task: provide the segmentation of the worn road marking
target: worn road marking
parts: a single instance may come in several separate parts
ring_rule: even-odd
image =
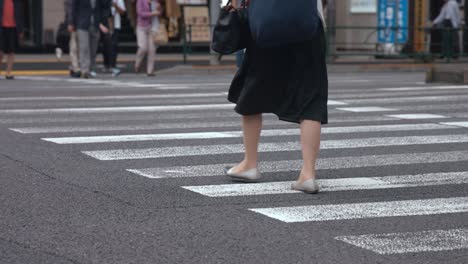
[[[395,111],[399,111],[396,109],[387,108],[379,107],[348,107],[346,108],[337,108],[337,110],[339,110],[351,112],[378,112]]]
[[[122,142],[154,141],[167,140],[194,139],[210,139],[233,138],[243,137],[241,131],[224,131],[222,132],[206,132],[184,133],[152,134],[123,135],[107,136],[64,137],[54,138],[42,138],[42,140],[59,144],[82,144],[99,143]],[[405,124],[401,125],[364,126],[336,127],[327,127],[322,129],[323,134],[346,133],[376,132],[393,131],[417,131],[441,129],[455,129],[456,127],[434,124]],[[263,130],[261,135],[266,137],[279,136],[283,136],[300,135],[300,129],[279,129]],[[65,132],[52,129],[54,128],[31,129],[27,130],[19,128],[12,128],[11,130],[21,133],[31,133],[60,132]],[[78,130],[68,130],[66,132],[75,132]],[[222,127],[222,122],[221,125],[216,127]]]
[[[430,114],[401,114],[399,115],[387,115],[387,117],[391,117],[395,118],[412,120],[423,119],[438,119],[447,118],[446,116]]]
[[[240,144],[224,144],[222,145],[212,145],[179,147],[173,147],[138,149],[120,149],[114,150],[84,151],[83,153],[99,160],[125,160],[144,159],[191,156],[231,154],[244,153],[244,146]],[[342,149],[393,146],[417,145],[434,144],[461,143],[468,143],[468,135],[441,135],[439,136],[420,136],[398,137],[384,137],[356,139],[338,140],[326,140],[321,142],[321,149]],[[299,151],[301,148],[299,142],[280,142],[276,143],[265,143],[260,145],[259,152],[268,152]]]
[[[456,126],[461,127],[468,128],[468,122],[443,122],[445,123],[440,123],[440,124],[452,126]]]
[[[428,186],[458,184],[468,184],[468,172],[454,172],[452,173],[438,173],[411,175],[376,177],[332,179],[328,179],[318,180],[322,192],[348,191],[359,190],[391,189],[396,188],[404,188]],[[291,189],[292,182],[276,182],[249,184],[234,184],[216,185],[194,186],[186,186],[182,188],[201,194],[205,196],[214,197],[254,196],[259,195],[284,194],[302,193]]]
[[[231,104],[205,104],[201,105],[179,105],[157,106],[141,106],[119,107],[103,107],[81,108],[62,108],[40,109],[14,109],[0,110],[0,114],[41,114],[64,113],[114,113],[137,112],[154,112],[177,111],[183,111],[206,110],[214,110],[233,109],[235,105]]]
[[[468,212],[468,197],[455,197],[453,198],[425,199],[426,200],[410,200],[383,202],[338,204],[286,207],[249,209],[249,210],[286,223],[327,221],[357,219],[371,218],[392,217],[417,216],[444,214],[463,213]]]
[[[423,91],[432,90],[437,90],[456,89],[468,89],[468,86],[464,85],[452,86],[428,86],[425,83],[421,83],[422,85],[426,85],[427,86],[422,87],[407,87],[387,88],[380,88],[376,90],[387,91],[416,91],[425,90]]]
[[[457,151],[453,152],[441,152],[419,153],[394,154],[390,155],[357,156],[334,158],[329,158],[319,159],[317,167],[321,170],[334,169],[359,168],[397,165],[420,164],[428,164],[448,162],[464,162],[468,161],[468,151]],[[154,179],[193,177],[206,177],[219,176],[224,174],[223,169],[225,164],[212,164],[208,165],[188,166],[170,167],[166,168],[162,167],[139,169],[129,169],[128,171],[138,175]],[[302,164],[302,160],[288,160],[284,161],[272,161],[259,163],[259,168],[264,173],[300,171]]]
[[[353,236],[343,236],[335,237],[335,239],[355,246],[369,250],[382,255],[411,253],[430,252],[444,251],[464,249],[468,249],[468,229],[453,229],[449,230],[434,230],[415,232],[380,234],[373,234]]]

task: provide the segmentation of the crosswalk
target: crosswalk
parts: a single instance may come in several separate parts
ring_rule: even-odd
[[[237,184],[229,182],[206,184],[208,179],[223,178],[223,168],[227,158],[239,158],[243,152],[238,115],[233,112],[233,105],[226,102],[226,85],[230,79],[210,81],[209,76],[203,76],[204,80],[195,83],[184,79],[174,82],[152,84],[134,81],[72,80],[56,77],[52,78],[30,77],[21,79],[38,82],[72,83],[88,89],[90,84],[105,91],[116,87],[149,89],[143,94],[124,93],[111,95],[16,96],[0,98],[0,124],[22,137],[31,137],[50,146],[76,145],[72,150],[88,158],[110,166],[114,163],[151,160],[154,166],[125,168],[128,174],[151,181],[176,179],[180,189],[210,199],[246,199],[258,197],[284,197],[281,203],[275,202],[246,206],[245,211],[258,217],[263,217],[291,225],[297,224],[370,219],[383,222],[393,218],[423,216],[429,219],[435,216],[468,215],[468,109],[457,109],[452,106],[468,104],[468,86],[440,86],[424,87],[402,83],[400,87],[375,88],[379,79],[334,77],[332,82],[337,85],[330,90],[330,125],[323,128],[322,157],[318,162],[319,174],[323,171],[327,178],[320,178],[319,182],[322,188],[321,199],[298,202],[288,197],[303,195],[290,189],[292,173],[297,174],[301,167],[297,125],[281,122],[271,115],[266,115],[259,151],[264,158],[258,166],[266,177],[265,181],[257,184]],[[430,230],[415,226],[415,230],[398,232],[396,224],[394,233],[372,233],[356,230],[356,234],[333,237],[335,241],[381,254],[395,254],[433,252],[452,250],[468,250],[468,226],[452,226],[441,230]],[[408,193],[408,199],[388,197],[364,202],[354,198],[358,191],[401,190]],[[434,194],[430,197],[411,197],[413,189],[461,186],[465,191],[454,196],[449,193]],[[330,198],[339,192],[349,196],[349,202],[336,204]],[[352,170],[353,174],[342,177],[334,177],[332,172]],[[185,159],[184,165],[172,166],[170,160]],[[365,175],[354,175],[360,170],[373,169]],[[443,172],[438,170],[438,165],[447,165]],[[284,173],[289,177],[277,180]],[[200,87],[210,88],[199,93]],[[74,86],[73,90],[80,90],[79,86]],[[157,162],[164,159],[170,163]],[[350,84],[354,85],[352,89],[346,87]],[[276,175],[270,181],[269,175]]]

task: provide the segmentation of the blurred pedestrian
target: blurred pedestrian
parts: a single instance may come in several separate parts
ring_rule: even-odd
[[[156,0],[137,0],[137,39],[138,49],[136,57],[135,67],[135,71],[137,74],[146,55],[147,59],[147,63],[146,72],[148,76],[154,76],[154,63],[156,50],[156,46],[154,42],[153,35],[153,28],[159,28],[159,24],[156,25],[155,23],[159,23],[158,17],[162,14],[162,8],[160,2]]]
[[[312,39],[295,43],[266,48],[259,47],[252,41],[247,48],[243,63],[233,80],[229,92],[228,100],[236,104],[235,111],[242,116],[243,138],[245,149],[245,155],[243,161],[231,168],[226,168],[226,174],[235,181],[254,182],[260,180],[261,174],[258,169],[258,147],[262,124],[262,113],[274,113],[282,120],[300,124],[303,164],[298,180],[292,185],[292,189],[308,193],[316,193],[320,190],[316,180],[316,166],[320,145],[321,125],[328,122],[327,102],[328,98],[328,81],[325,55],[326,49],[322,1],[317,1],[317,7],[320,23],[317,34]]]
[[[83,78],[87,78],[96,76],[94,69],[100,32],[106,34],[110,31],[106,26],[108,22],[109,13],[106,11],[108,7],[108,0],[73,0],[73,23],[72,28],[77,30],[79,52],[80,56],[79,57],[81,73]]]
[[[112,35],[112,29],[113,21],[111,9],[112,4],[112,0],[101,0],[105,2],[104,7],[104,13],[106,18],[105,23],[104,25],[109,29],[107,33],[100,31],[100,38],[99,43],[102,44],[101,52],[103,56],[103,64],[104,68],[103,72],[107,73],[111,73],[111,63],[112,41],[111,39]]]
[[[1,22],[0,31],[0,66],[3,60],[3,54],[7,54],[7,60],[6,79],[11,80],[15,78],[12,73],[14,62],[15,52],[18,45],[23,39],[23,10],[22,1],[18,0],[0,0],[0,24]]]
[[[438,17],[434,19],[433,24],[439,27],[443,28],[443,41],[442,45],[443,49],[442,52],[444,56],[458,57],[460,51],[459,46],[459,30],[461,22],[459,3],[455,0],[444,0],[445,4],[444,4]]]
[[[113,18],[113,24],[111,34],[111,42],[110,63],[111,71],[113,76],[118,76],[122,71],[117,67],[118,49],[119,36],[122,24],[122,20],[121,16],[125,14],[126,10],[126,6],[123,0],[112,0],[112,8],[111,10]]]
[[[73,11],[73,0],[64,0],[65,8],[65,22],[67,26],[69,34],[70,34],[69,45],[70,68],[70,76],[76,78],[80,78],[81,74],[79,63],[77,36],[76,29],[75,31],[73,20],[74,20]]]
[[[137,23],[137,19],[136,4],[137,0],[125,0],[126,3],[125,3],[127,11],[126,14],[127,14],[127,18],[132,28],[136,31]]]

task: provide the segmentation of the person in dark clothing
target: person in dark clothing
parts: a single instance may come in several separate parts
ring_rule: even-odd
[[[437,26],[443,28],[443,34],[442,53],[443,57],[457,57],[460,51],[459,46],[459,36],[458,34],[461,22],[459,3],[455,0],[444,0],[445,3],[441,10],[439,15],[432,23]]]
[[[316,164],[320,147],[321,126],[328,123],[328,77],[325,58],[326,50],[324,13],[321,1],[317,1],[317,10],[319,14],[321,23],[318,34],[311,40],[269,48],[257,47],[254,41],[250,41],[246,51],[244,59],[231,84],[228,97],[229,101],[236,104],[235,111],[242,116],[242,122],[244,149],[244,159],[233,167],[227,167],[225,172],[233,181],[250,182],[258,182],[262,176],[258,167],[258,148],[262,125],[262,113],[272,113],[278,116],[281,120],[300,124],[303,165],[297,181],[292,184],[291,189],[313,194],[318,193],[320,188],[316,179]]]
[[[111,48],[110,62],[111,70],[113,76],[118,76],[121,72],[119,68],[117,68],[118,46],[118,40],[120,31],[122,27],[122,15],[125,15],[126,9],[125,2],[122,0],[112,0],[112,10],[111,8],[113,18],[112,22],[113,22],[111,42],[112,43]]]
[[[12,73],[14,62],[14,54],[19,41],[23,39],[23,14],[22,16],[23,8],[21,0],[0,0],[0,66],[3,60],[3,53],[7,54],[7,62],[6,79],[14,79]]]
[[[83,78],[95,77],[95,71],[91,72],[95,65],[96,56],[100,32],[107,34],[109,33],[108,24],[108,18],[110,15],[110,4],[109,0],[73,0],[73,29],[77,31],[81,72]]]
[[[107,19],[106,20],[106,27],[110,30],[106,33],[105,33],[101,31],[99,42],[101,45],[102,49],[101,51],[103,56],[104,72],[110,72],[110,67],[111,45],[111,30],[112,32],[110,20],[112,15],[111,14],[111,4],[112,0],[102,0],[106,2],[105,4],[105,8],[104,12]]]

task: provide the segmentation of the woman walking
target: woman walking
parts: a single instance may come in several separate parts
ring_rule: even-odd
[[[231,168],[226,168],[226,174],[235,181],[248,182],[257,182],[262,177],[257,167],[258,161],[258,146],[262,125],[262,113],[275,113],[281,120],[300,124],[303,166],[297,181],[292,185],[292,189],[309,193],[316,193],[320,190],[316,180],[316,166],[320,145],[321,125],[328,123],[327,103],[328,99],[328,81],[325,57],[326,46],[325,39],[322,2],[317,0],[320,19],[319,31],[312,40],[276,47],[261,48],[252,43],[248,46],[243,63],[233,80],[229,92],[228,100],[236,104],[235,111],[242,116],[243,138],[245,149],[244,159],[237,165]]]
[[[156,48],[153,38],[153,24],[162,13],[162,9],[159,1],[155,0],[137,0],[137,30],[136,30],[138,49],[136,57],[135,68],[135,72],[138,73],[142,62],[146,55],[147,58],[147,63],[146,72],[148,76],[154,76],[154,62],[155,58]]]

